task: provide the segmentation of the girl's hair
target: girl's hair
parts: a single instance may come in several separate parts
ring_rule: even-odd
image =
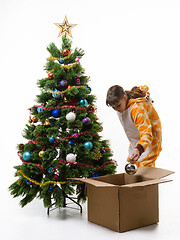
[[[146,93],[141,90],[136,86],[134,87],[129,91],[125,91],[122,87],[118,85],[113,85],[115,86],[110,87],[107,93],[106,101],[106,105],[109,106],[111,106],[117,104],[123,97],[126,94],[128,98],[128,100],[129,102],[129,99],[133,99],[143,97],[147,96],[146,95]]]

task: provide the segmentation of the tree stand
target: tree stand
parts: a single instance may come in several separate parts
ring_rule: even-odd
[[[82,213],[82,207],[77,201],[73,200],[78,198],[72,197],[71,197],[65,194],[65,192],[63,192],[63,199],[64,197],[63,204],[63,208],[67,207],[67,205],[73,204],[73,203],[79,206],[80,208],[81,209],[74,208],[72,209],[80,210],[81,215]],[[47,214],[49,217],[50,211],[56,210],[54,209],[58,209],[56,207],[54,208],[48,208],[47,210]],[[66,200],[67,199],[68,199],[72,202],[71,203],[67,203]],[[53,203],[52,206],[56,204],[54,203]],[[70,206],[69,208],[71,208]]]

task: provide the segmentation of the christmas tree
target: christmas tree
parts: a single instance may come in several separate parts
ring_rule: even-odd
[[[47,48],[50,54],[45,67],[47,73],[47,77],[39,80],[37,84],[41,92],[37,97],[37,105],[30,108],[30,117],[22,136],[29,141],[25,144],[18,144],[18,155],[21,161],[21,165],[15,166],[16,171],[15,175],[19,179],[11,185],[9,189],[14,197],[23,196],[19,204],[23,207],[37,197],[43,199],[44,206],[50,208],[54,203],[56,207],[63,207],[64,194],[71,196],[75,193],[79,202],[86,199],[84,192],[84,185],[73,178],[80,178],[84,177],[88,178],[115,173],[116,163],[111,159],[112,153],[107,140],[102,140],[98,133],[102,131],[102,125],[98,120],[94,104],[96,99],[91,93],[91,89],[88,84],[90,78],[85,75],[85,71],[81,65],[80,60],[84,54],[84,50],[76,48],[74,51],[71,49],[72,41],[67,37],[67,33],[71,38],[71,28],[76,25],[69,24],[66,16],[62,24],[56,24],[60,29],[59,37],[62,35],[62,46],[59,50],[53,42]]]

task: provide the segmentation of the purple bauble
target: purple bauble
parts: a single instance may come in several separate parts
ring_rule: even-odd
[[[78,133],[74,133],[72,136],[73,139],[77,139],[78,137]]]
[[[83,124],[88,125],[91,123],[91,119],[88,117],[87,117],[83,119],[82,122]]]
[[[59,83],[60,86],[62,87],[66,87],[67,85],[67,81],[65,80],[61,80]]]

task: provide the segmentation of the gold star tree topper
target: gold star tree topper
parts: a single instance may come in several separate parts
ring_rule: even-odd
[[[67,33],[72,39],[71,29],[78,24],[69,24],[67,17],[66,15],[63,22],[64,23],[54,23],[56,26],[60,28],[60,31],[58,37],[59,37],[64,34],[66,38]]]

